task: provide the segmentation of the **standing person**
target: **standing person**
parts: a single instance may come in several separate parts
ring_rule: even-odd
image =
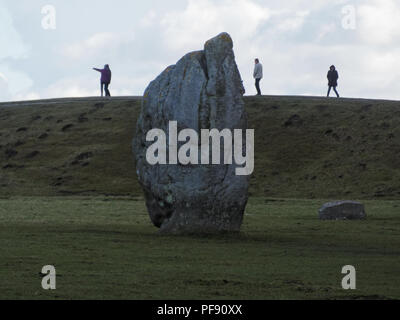
[[[253,76],[255,80],[255,84],[257,91],[257,95],[260,96],[261,94],[260,86],[260,82],[263,77],[263,67],[261,63],[260,64],[259,59],[255,59],[255,66]]]
[[[328,80],[328,84],[329,88],[328,90],[327,97],[329,97],[331,89],[333,88],[333,89],[339,99],[339,94],[336,89],[337,85],[337,81],[339,78],[338,72],[337,71],[334,65],[332,65],[329,70],[327,76]]]
[[[101,73],[101,95],[103,98],[103,88],[104,86],[106,96],[111,97],[110,92],[108,88],[110,84],[112,75],[110,68],[108,64],[107,63],[104,67],[104,69],[100,69],[94,68],[92,69]]]

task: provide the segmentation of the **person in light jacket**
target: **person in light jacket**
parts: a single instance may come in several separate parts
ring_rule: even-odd
[[[334,65],[332,65],[329,70],[327,75],[328,81],[328,85],[329,89],[328,90],[327,97],[329,97],[331,89],[333,88],[338,98],[340,97],[338,92],[337,92],[336,88],[338,84],[337,81],[339,78],[339,77],[338,73]]]
[[[257,95],[260,96],[261,94],[260,86],[260,82],[263,77],[263,67],[261,63],[260,64],[259,59],[255,59],[255,66],[253,76],[255,80],[255,84],[257,92]]]
[[[108,87],[110,86],[112,74],[110,68],[108,64],[107,63],[104,67],[104,69],[100,69],[94,68],[92,69],[101,73],[101,95],[103,98],[103,88],[104,86],[106,96],[110,97],[111,95]]]

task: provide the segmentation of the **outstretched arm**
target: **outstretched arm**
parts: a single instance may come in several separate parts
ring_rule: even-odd
[[[102,70],[97,68],[93,68],[93,70],[100,72],[102,72]]]

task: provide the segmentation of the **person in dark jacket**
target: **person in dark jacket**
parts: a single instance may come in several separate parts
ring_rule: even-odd
[[[327,97],[329,97],[331,89],[333,88],[333,89],[339,99],[339,94],[336,89],[337,85],[337,81],[339,77],[338,73],[334,65],[332,65],[329,70],[327,76],[328,80],[328,84],[329,88],[328,90]]]
[[[110,97],[111,95],[108,87],[110,86],[112,74],[110,68],[108,64],[107,63],[104,67],[104,69],[100,69],[94,68],[92,69],[101,73],[101,95],[103,98],[103,88],[104,86],[106,96]]]

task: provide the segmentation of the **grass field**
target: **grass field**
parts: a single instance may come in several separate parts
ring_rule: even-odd
[[[323,200],[284,200],[253,197],[248,205],[242,232],[235,235],[174,237],[156,235],[157,229],[151,225],[142,198],[89,197],[55,198],[38,197],[34,198],[13,198],[0,200],[0,239],[1,243],[0,280],[0,299],[400,299],[400,220],[398,214],[400,201],[366,201],[367,221],[319,221],[316,214]],[[42,290],[40,272],[43,265],[55,265],[57,272],[57,290],[49,292]],[[357,291],[346,291],[341,288],[342,266],[355,265],[357,272]]]
[[[255,129],[255,171],[251,180],[250,199],[241,233],[233,235],[172,237],[158,235],[148,216],[136,177],[131,146],[141,101],[137,96],[105,100],[97,98],[67,99],[0,104],[0,299],[400,299],[400,102],[356,99],[330,99],[314,97],[245,97],[250,127]],[[317,211],[324,202],[337,199],[361,200],[366,206],[368,217],[366,221],[318,221]],[[40,271],[44,265],[55,265],[57,272],[57,290],[50,292],[42,290]],[[346,291],[341,288],[341,268],[346,265],[355,265],[357,272],[357,291]]]

